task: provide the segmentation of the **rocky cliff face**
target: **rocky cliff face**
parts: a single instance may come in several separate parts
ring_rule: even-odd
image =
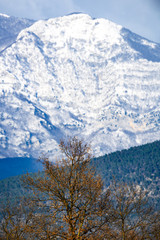
[[[75,14],[43,21],[38,21],[28,28],[21,31],[12,45],[1,52],[0,59],[0,147],[1,157],[29,156],[37,157],[42,153],[46,153],[53,158],[58,154],[58,143],[61,138],[76,135],[91,143],[94,154],[98,156],[103,154],[160,139],[160,44],[152,42],[131,32],[123,27],[105,19],[93,19],[89,16],[84,14]]]

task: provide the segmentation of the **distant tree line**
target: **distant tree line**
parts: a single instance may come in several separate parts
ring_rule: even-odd
[[[160,240],[160,215],[159,211],[154,209],[148,198],[148,192],[139,185],[129,184],[113,180],[108,187],[105,186],[100,175],[96,174],[92,164],[90,164],[91,160],[90,147],[82,141],[74,137],[66,141],[61,141],[60,146],[63,157],[55,163],[50,162],[48,158],[41,159],[44,169],[44,174],[34,176],[30,175],[26,175],[23,179],[26,188],[30,190],[30,197],[24,198],[11,207],[8,201],[5,207],[1,207],[0,239],[7,240],[15,239],[20,240],[24,239],[31,240],[50,239],[85,240],[99,240],[103,239],[112,240]]]
[[[105,185],[108,186],[114,177],[117,181],[121,181],[132,184],[139,185],[147,189],[151,192],[150,197],[150,201],[152,200],[154,205],[160,210],[160,141],[154,141],[156,142],[146,144],[141,146],[133,147],[129,149],[119,151],[112,153],[96,158],[91,158],[91,165],[95,166],[96,173],[101,175]]]

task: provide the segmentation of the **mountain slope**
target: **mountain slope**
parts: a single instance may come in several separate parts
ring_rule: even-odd
[[[0,108],[1,115],[0,132],[0,145],[1,157],[8,157],[27,156],[38,157],[41,153],[58,154],[58,144],[60,139],[72,135],[78,135],[91,143],[93,151],[96,156],[160,139],[160,61],[160,44],[155,43],[141,37],[120,26],[105,19],[94,19],[84,14],[75,14],[67,16],[37,22],[30,27],[21,31],[13,44],[1,53],[0,60],[1,89]]]
[[[31,25],[36,21],[27,19],[22,19],[14,17],[10,17],[10,16],[4,14],[0,14],[0,52],[5,49],[5,48],[9,46],[15,41],[17,36],[22,29],[32,26]]]

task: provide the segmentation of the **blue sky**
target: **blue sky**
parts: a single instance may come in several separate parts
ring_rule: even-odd
[[[0,12],[3,13],[14,16],[35,19],[44,19],[61,16],[68,14],[72,12],[81,12],[86,13],[93,17],[98,18],[106,18],[125,27],[138,34],[149,39],[160,43],[160,0],[0,0]]]

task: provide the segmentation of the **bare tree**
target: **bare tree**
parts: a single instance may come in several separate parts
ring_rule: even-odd
[[[36,201],[40,206],[44,213],[41,212],[33,222],[37,225],[31,228],[38,234],[43,235],[43,239],[53,239],[58,237],[61,239],[89,239],[94,236],[94,238],[104,223],[102,214],[104,209],[102,209],[99,203],[101,197],[103,184],[100,176],[96,176],[94,171],[90,165],[91,154],[88,145],[74,137],[67,142],[61,141],[60,148],[64,156],[55,163],[50,162],[47,158],[43,158],[42,161],[44,168],[44,177],[32,178],[34,177],[29,176],[25,179],[25,183],[31,187],[37,194],[37,191],[41,193]],[[47,229],[43,226],[47,225]],[[45,234],[49,234],[49,237]]]
[[[65,142],[61,140],[60,147],[63,157],[55,163],[50,162],[48,158],[41,158],[44,169],[43,174],[33,175],[27,175],[23,180],[26,187],[30,189],[31,195],[29,199],[17,204],[14,208],[7,207],[2,211],[3,215],[0,227],[0,239],[7,240],[15,239],[20,240],[24,239],[31,240],[49,240],[53,239],[60,240],[62,239],[73,240],[160,240],[160,234],[159,229],[160,225],[159,212],[154,210],[149,203],[146,191],[139,187],[132,185],[128,185],[124,183],[116,183],[115,181],[105,190],[100,176],[96,175],[94,170],[90,163],[91,156],[89,146],[75,137]]]
[[[109,188],[110,190],[110,209],[107,213],[110,219],[109,225],[115,235],[110,239],[134,240],[155,239],[157,238],[153,238],[153,234],[158,230],[157,226],[158,222],[156,220],[155,213],[158,218],[158,214],[154,210],[149,202],[148,196],[148,192],[140,187],[141,186],[128,185],[124,183],[117,183],[114,181]],[[151,229],[153,230],[151,233]]]
[[[22,201],[17,201],[13,206],[8,202],[6,206],[1,209],[0,230],[0,239],[5,240],[19,240],[30,239],[28,233],[27,235],[28,229],[28,227],[32,221],[34,215],[33,212],[33,208],[31,212],[31,205],[28,200],[30,199],[26,199],[24,198],[20,200]]]

